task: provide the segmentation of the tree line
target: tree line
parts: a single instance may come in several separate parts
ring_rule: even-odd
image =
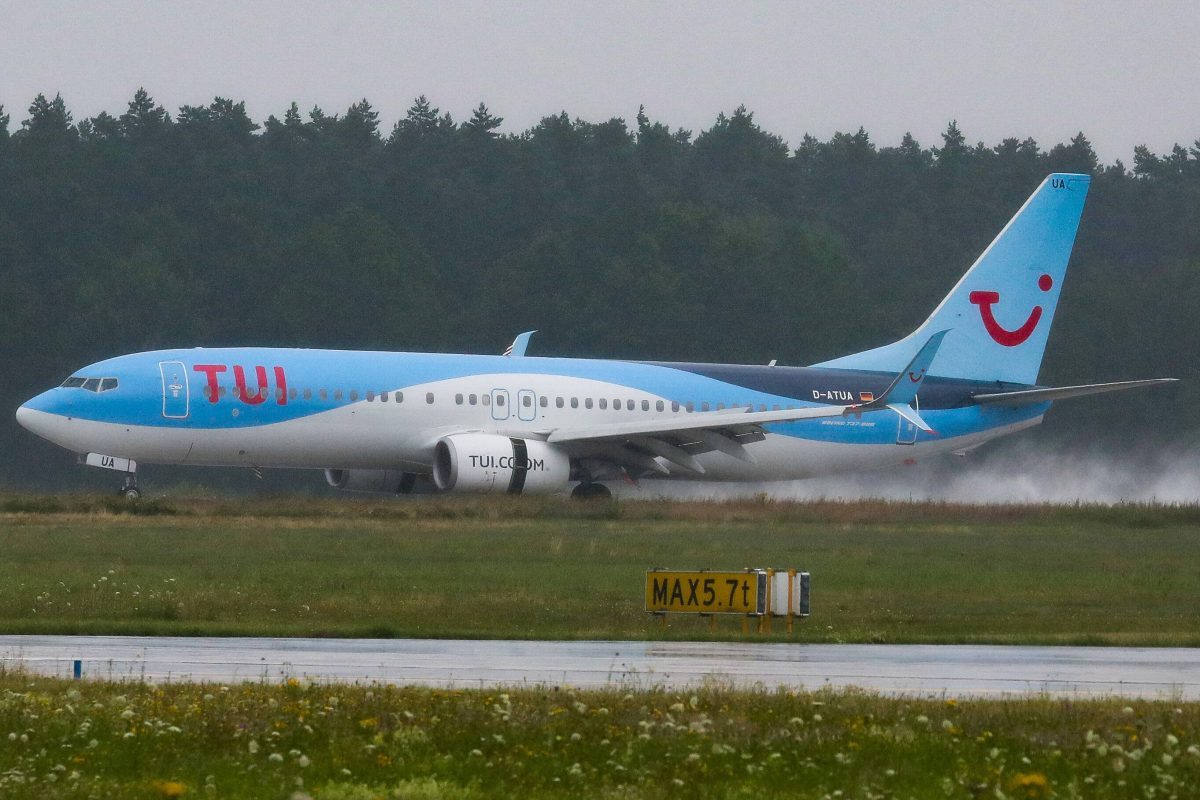
[[[1136,147],[1131,163],[1101,164],[1084,133],[1047,148],[1030,138],[973,144],[953,121],[931,146],[906,135],[897,145],[879,145],[863,129],[790,145],[740,107],[698,132],[674,128],[639,109],[634,120],[585,121],[561,111],[520,134],[501,133],[502,120],[482,103],[461,123],[420,96],[389,132],[365,98],[338,114],[292,106],[260,123],[230,98],[168,111],[140,89],[122,112],[76,120],[61,97],[37,96],[19,123],[0,105],[0,362],[5,368],[2,481],[14,483],[62,469],[11,420],[17,403],[84,364],[119,353],[173,346],[261,345],[497,352],[519,331],[538,328],[530,354],[805,364],[893,340],[919,323],[1049,171],[1078,171],[1095,176],[1041,377],[1048,385],[1162,375],[1189,378],[1200,340],[1194,317],[1200,285],[1200,141],[1161,155]],[[1067,436],[1176,442],[1200,429],[1200,391],[1188,384],[1162,393],[1080,403],[1081,413],[1058,418],[1055,429]]]

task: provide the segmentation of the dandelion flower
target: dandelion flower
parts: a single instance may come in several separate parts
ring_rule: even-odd
[[[155,787],[163,798],[177,798],[186,793],[187,789],[183,783],[176,781],[159,781],[155,783]]]

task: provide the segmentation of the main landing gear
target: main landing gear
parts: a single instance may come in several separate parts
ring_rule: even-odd
[[[571,495],[573,499],[582,500],[590,500],[597,499],[604,500],[611,499],[612,495],[610,489],[605,484],[589,482],[580,482],[572,491]]]
[[[131,473],[126,475],[124,483],[122,487],[119,491],[120,495],[131,502],[140,499],[141,495],[140,490],[137,485],[135,474]]]

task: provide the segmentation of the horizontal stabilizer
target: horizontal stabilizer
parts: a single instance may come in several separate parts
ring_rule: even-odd
[[[904,404],[889,404],[887,407],[923,431],[936,434],[933,428],[926,423],[916,410],[912,407]]]
[[[1040,388],[1007,392],[979,394],[973,396],[973,400],[980,404],[1000,403],[1010,405],[1021,405],[1039,403],[1108,392],[1167,384],[1177,382],[1175,378],[1152,379],[1106,383],[1054,388]]]

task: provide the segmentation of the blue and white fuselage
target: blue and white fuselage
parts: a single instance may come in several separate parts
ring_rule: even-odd
[[[89,463],[132,471],[137,463],[325,469],[332,484],[351,489],[402,490],[427,477],[444,491],[561,491],[623,477],[763,482],[882,467],[969,448],[1038,423],[1054,399],[1147,382],[1047,390],[1034,386],[1088,184],[1086,176],[1049,176],[924,325],[903,341],[809,368],[527,357],[520,352],[504,356],[260,348],[202,348],[159,351],[120,356],[90,365],[23,405],[16,415],[23,426],[58,445],[90,456]]]

